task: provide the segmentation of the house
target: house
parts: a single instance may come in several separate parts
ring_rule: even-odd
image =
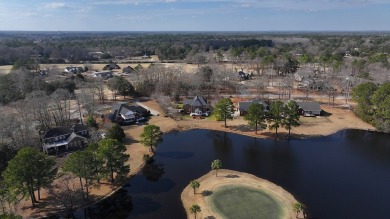
[[[66,150],[70,149],[84,146],[87,142],[90,136],[90,132],[88,127],[81,124],[77,124],[72,126],[64,126],[52,128],[46,131],[41,137],[42,146],[45,153],[48,153],[53,150],[57,151],[60,149],[66,149]]]
[[[320,116],[322,111],[321,107],[319,102],[297,102],[298,106],[299,106],[299,110],[298,111],[300,115],[307,116]]]
[[[263,105],[266,112],[270,111],[269,110],[269,108],[268,104],[261,100],[251,100],[253,101],[238,102],[237,109],[238,114],[241,116],[245,116],[248,112],[249,107],[253,104],[256,103],[262,104]]]
[[[88,52],[88,55],[91,57],[95,58],[100,59],[103,54],[103,52]]]
[[[185,99],[183,102],[183,108],[184,112],[189,114],[191,113],[195,113],[202,114],[206,113],[210,111],[210,106],[204,98],[200,96],[196,95],[193,99]]]
[[[135,70],[130,66],[128,66],[122,69],[122,73],[128,74],[133,72]]]
[[[140,58],[145,59],[150,59],[151,58],[150,55],[146,54],[145,54]]]
[[[110,63],[106,65],[103,67],[103,70],[110,70],[117,69],[121,69],[120,66],[119,66],[115,63]]]
[[[72,74],[82,73],[84,72],[84,68],[82,67],[66,67],[64,70],[65,73],[74,73]]]
[[[253,77],[253,73],[249,74],[244,73],[246,72],[240,71],[238,73],[238,78],[241,80],[247,80],[252,78]]]
[[[127,124],[135,122],[138,120],[141,120],[150,115],[150,111],[140,106],[136,105],[128,105],[125,103],[121,103],[114,105],[111,110],[111,119],[116,122],[121,123]]]
[[[109,79],[109,78],[113,77],[113,72],[111,71],[104,71],[100,72],[96,72],[92,73],[92,77],[96,77],[103,78],[105,80]]]

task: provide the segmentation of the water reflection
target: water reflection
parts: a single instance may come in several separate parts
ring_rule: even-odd
[[[98,203],[92,206],[82,209],[80,209],[74,213],[75,218],[86,218],[84,219],[91,218],[95,219],[118,218],[126,218],[133,209],[132,197],[128,195],[127,190],[123,189],[120,189],[111,196],[104,199]]]
[[[132,215],[133,218],[136,218],[143,214],[151,213],[156,212],[161,208],[161,203],[160,203],[152,198],[143,196],[138,197],[134,198],[134,202],[137,203],[137,211],[133,212]],[[122,217],[120,218],[125,218],[129,215],[123,215],[126,217]],[[114,217],[109,217],[112,218],[116,218]]]
[[[229,153],[232,146],[232,141],[229,136],[228,133],[224,132],[214,131],[210,131],[210,132],[207,136],[211,138],[212,139],[214,148],[216,152],[217,153],[222,155],[223,154],[227,154]]]
[[[142,168],[142,174],[147,180],[152,181],[157,181],[163,176],[164,172],[164,165],[161,163],[157,163],[153,161],[149,163]]]
[[[388,134],[371,132],[367,132],[359,130],[346,130],[345,133],[345,137],[349,139],[352,144],[347,145],[356,153],[361,153],[362,155],[369,156],[375,161],[390,162],[390,142],[388,138]],[[365,141],[361,141],[362,136],[367,142],[371,142],[368,146]]]

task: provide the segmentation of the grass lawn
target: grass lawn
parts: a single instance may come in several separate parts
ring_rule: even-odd
[[[217,212],[224,218],[244,219],[257,218],[255,219],[263,218],[268,219],[277,218],[281,218],[282,214],[282,209],[278,201],[277,201],[267,194],[261,190],[243,186],[226,186],[219,189],[213,193],[210,197],[211,203],[211,207]]]

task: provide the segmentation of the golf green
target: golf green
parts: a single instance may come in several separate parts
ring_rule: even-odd
[[[282,209],[280,203],[262,190],[243,186],[235,185],[230,186],[225,186],[218,189],[210,196],[210,201],[212,209],[217,212],[224,218],[244,219],[257,218],[255,219],[263,218],[267,219],[278,218],[282,218]]]

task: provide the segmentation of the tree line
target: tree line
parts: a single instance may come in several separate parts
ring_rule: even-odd
[[[390,84],[389,82],[378,85],[371,82],[360,84],[353,88],[352,93],[353,99],[357,102],[357,106],[354,110],[357,116],[358,116],[365,121],[371,124],[380,131],[390,133]]]
[[[369,60],[371,64],[378,62],[388,66],[387,60],[390,48],[388,43],[390,39],[389,35],[345,34],[298,33],[294,34],[248,33],[244,34],[230,33],[118,33],[113,32],[108,34],[98,33],[65,33],[52,35],[48,33],[40,35],[32,34],[21,35],[16,33],[3,36],[0,40],[0,48],[2,52],[0,56],[0,65],[11,65],[19,60],[28,61],[34,61],[39,64],[46,63],[62,63],[66,60],[75,63],[82,61],[95,61],[99,59],[89,52],[102,52],[104,59],[119,56],[127,57],[145,55],[158,55],[161,60],[185,60],[192,54],[217,54],[225,53],[233,59],[247,62],[251,60],[262,59],[267,54],[279,55],[284,54],[300,54],[306,56],[306,61],[315,60],[329,55],[340,56],[349,55],[353,57]]]

